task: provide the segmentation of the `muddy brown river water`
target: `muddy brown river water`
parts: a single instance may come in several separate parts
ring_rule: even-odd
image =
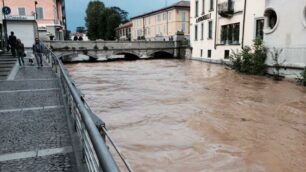
[[[275,82],[269,78],[243,75],[227,69],[223,66],[192,61],[174,60],[149,60],[147,61],[134,61],[102,63],[73,64],[67,65],[71,74],[86,97],[94,112],[105,121],[114,139],[136,172],[306,172],[306,89],[290,81]]]

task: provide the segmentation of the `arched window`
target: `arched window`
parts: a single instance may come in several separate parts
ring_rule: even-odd
[[[306,5],[303,11],[303,22],[305,27],[306,27]]]
[[[267,26],[269,29],[273,29],[276,25],[277,24],[277,20],[278,20],[276,12],[272,9],[268,9],[264,12],[266,13],[264,14],[266,18],[267,22],[266,21]]]

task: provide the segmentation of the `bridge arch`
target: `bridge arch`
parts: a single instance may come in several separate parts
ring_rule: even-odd
[[[124,55],[124,58],[127,60],[136,60],[141,58],[137,55],[132,53],[126,52],[118,52],[120,53],[116,53],[116,55]]]
[[[155,52],[150,55],[152,58],[159,59],[163,59],[172,58],[175,56],[173,54],[166,51],[157,51]]]

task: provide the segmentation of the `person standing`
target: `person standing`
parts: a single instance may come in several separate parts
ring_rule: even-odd
[[[11,51],[13,56],[15,57],[16,55],[16,49],[17,39],[15,35],[14,36],[14,32],[11,32],[11,34],[8,39],[8,43],[10,46]]]
[[[42,56],[44,51],[44,47],[42,43],[40,42],[38,38],[37,39],[36,37],[35,42],[32,48],[37,62],[38,67],[42,67],[43,65],[42,60]]]
[[[24,60],[25,52],[24,45],[19,38],[18,40],[17,38],[16,48],[18,60],[20,66],[24,66]]]

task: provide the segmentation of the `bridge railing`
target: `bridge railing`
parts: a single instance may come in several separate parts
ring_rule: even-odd
[[[80,140],[83,151],[82,152],[88,171],[93,172],[118,172],[120,171],[118,166],[112,155],[106,142],[108,140],[111,145],[116,151],[123,162],[127,170],[131,172],[133,171],[128,163],[122,155],[120,151],[114,142],[109,135],[105,126],[105,123],[100,119],[93,113],[82,95],[70,77],[60,58],[55,55],[48,47],[44,47],[46,48],[45,55],[54,72],[56,73],[60,80],[63,90],[65,101],[67,105],[70,116],[73,122],[74,128],[77,133]]]

